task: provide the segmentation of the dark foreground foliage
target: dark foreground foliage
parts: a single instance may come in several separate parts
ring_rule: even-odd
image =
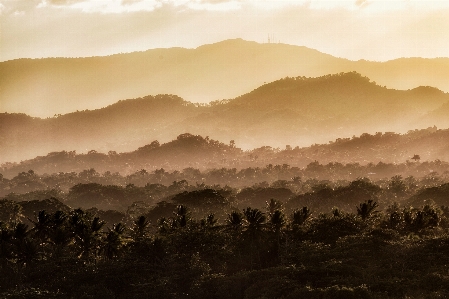
[[[416,209],[391,206],[383,212],[378,211],[376,202],[369,199],[353,207],[353,213],[344,212],[335,207],[331,213],[315,215],[307,206],[286,214],[281,201],[269,200],[265,209],[249,208],[232,211],[219,220],[213,213],[201,219],[193,217],[190,209],[182,204],[176,205],[169,215],[152,224],[145,216],[136,216],[127,228],[120,222],[105,228],[104,221],[90,212],[80,209],[38,213],[29,226],[12,217],[0,225],[0,298],[260,298],[449,298],[449,276],[446,268],[449,263],[449,226],[443,209],[428,205]],[[209,199],[215,205],[223,205],[224,198],[212,190],[208,190]],[[175,200],[180,203],[189,200],[181,193]]]

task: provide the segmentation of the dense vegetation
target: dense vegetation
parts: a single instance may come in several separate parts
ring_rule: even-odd
[[[6,298],[187,298],[442,298],[449,296],[446,266],[449,261],[449,210],[447,198],[449,186],[445,162],[419,162],[400,165],[382,164],[390,172],[408,170],[427,175],[403,177],[397,174],[389,178],[373,180],[366,178],[347,180],[341,172],[356,171],[366,172],[369,166],[333,164],[324,165],[314,162],[303,169],[282,165],[269,165],[262,169],[226,169],[203,171],[191,168],[169,173],[161,169],[150,173],[141,171],[128,176],[106,173],[101,175],[92,169],[77,173],[39,175],[31,171],[21,173],[10,180],[1,177],[3,192],[17,190],[0,200],[0,296]],[[226,179],[226,185],[211,184]],[[428,167],[440,170],[429,173]]]
[[[118,153],[114,151],[103,153],[93,150],[85,154],[78,154],[74,151],[66,151],[54,152],[18,163],[7,162],[0,165],[0,172],[8,179],[22,172],[26,172],[31,169],[40,174],[52,174],[62,172],[79,172],[93,168],[101,174],[109,172],[127,176],[144,169],[149,172],[163,168],[166,172],[192,168],[202,171],[219,171],[223,168],[236,169],[254,168],[256,173],[268,165],[279,165],[288,164],[292,168],[313,168],[317,160],[333,169],[328,176],[335,172],[342,178],[352,179],[362,176],[377,178],[387,177],[399,172],[403,175],[416,175],[421,176],[433,170],[442,173],[447,170],[441,160],[449,161],[449,129],[440,129],[430,127],[422,130],[411,130],[405,134],[398,134],[390,132],[371,134],[366,133],[350,138],[339,138],[326,144],[316,144],[304,148],[288,146],[283,149],[266,146],[245,151],[237,147],[233,140],[226,144],[209,138],[187,133],[179,135],[175,140],[162,144],[154,141],[131,152]],[[418,164],[412,159],[416,154],[425,163]],[[224,179],[213,183],[226,184]],[[344,171],[352,167],[354,171]]]
[[[443,298],[449,295],[446,273],[449,259],[448,208],[428,205],[416,208],[393,206],[379,213],[376,201],[368,200],[353,207],[353,212],[347,213],[335,208],[329,213],[319,215],[306,207],[297,209],[287,215],[280,201],[270,200],[264,209],[250,208],[232,211],[219,219],[212,213],[200,218],[193,217],[188,207],[179,204],[172,207],[171,213],[153,223],[144,216],[135,216],[127,227],[120,222],[105,228],[102,219],[81,209],[38,213],[29,226],[20,222],[20,207],[16,204],[10,209],[15,211],[1,226],[1,295],[5,298],[93,298],[108,296],[118,298],[296,298],[304,296],[308,298]],[[226,208],[226,201],[202,202],[202,208]]]

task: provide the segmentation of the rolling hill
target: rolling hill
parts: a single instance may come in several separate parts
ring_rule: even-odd
[[[301,76],[314,77],[333,73],[355,71],[363,74],[383,86],[398,89],[409,89],[422,85],[434,86],[444,91],[449,92],[449,58],[426,59],[418,58],[403,58],[386,62],[352,61],[334,57],[306,47],[281,44],[262,44],[237,39],[201,46],[195,49],[174,48],[164,49],[152,49],[142,52],[119,54],[103,57],[67,58],[22,59],[0,62],[0,112],[25,113],[33,116],[46,117],[87,109],[97,109],[126,98],[135,98],[153,94],[175,94],[191,102],[205,102],[234,98],[265,83],[289,76]]]
[[[359,74],[353,72],[312,78],[298,77],[286,78],[266,84],[246,94],[231,100],[216,102],[209,105],[195,105],[174,95],[159,95],[120,101],[114,104],[101,109],[80,111],[45,119],[35,118],[22,114],[0,113],[0,163],[11,162],[28,159],[51,152],[75,150],[79,153],[86,153],[91,150],[102,152],[115,151],[121,152],[130,151],[156,140],[162,143],[170,141],[177,136],[186,132],[196,135],[211,136],[222,142],[228,143],[232,139],[239,148],[248,149],[264,146],[283,147],[287,145],[304,147],[316,143],[326,143],[330,140],[366,133],[385,132],[406,132],[410,129],[431,127],[435,124],[429,116],[446,107],[449,100],[449,95],[431,87],[420,87],[405,91],[390,89],[380,86]]]
[[[167,171],[176,171],[215,170],[217,177],[221,177],[223,168],[234,169],[249,169],[247,175],[251,176],[251,168],[259,167],[263,169],[266,167],[276,165],[305,168],[312,177],[314,173],[333,177],[335,169],[347,168],[353,180],[360,175],[381,178],[391,176],[394,171],[401,172],[405,171],[404,167],[411,167],[416,173],[407,174],[420,176],[428,175],[435,171],[443,175],[447,174],[448,163],[443,161],[449,161],[449,129],[430,128],[419,130],[412,130],[403,135],[390,132],[371,134],[366,133],[350,138],[340,138],[325,144],[315,144],[311,146],[279,149],[266,146],[245,151],[232,144],[225,144],[209,138],[185,133],[166,143],[155,141],[132,151],[121,153],[113,152],[103,153],[92,151],[86,154],[78,154],[72,151],[54,152],[17,163],[3,164],[0,168],[0,177],[11,178],[18,175],[28,177],[31,169],[39,174],[65,173],[80,178],[92,178],[103,174],[112,177],[117,173],[124,175],[138,174],[143,169],[150,172],[163,173]],[[21,190],[39,189],[43,182],[37,181],[32,184],[22,182]],[[365,165],[376,173],[360,172],[359,165]],[[413,155],[420,155],[421,162],[412,161]],[[327,172],[322,165],[327,165]]]

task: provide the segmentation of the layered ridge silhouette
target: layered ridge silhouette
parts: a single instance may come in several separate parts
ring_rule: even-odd
[[[267,146],[245,151],[237,147],[233,143],[227,144],[205,137],[185,133],[170,141],[162,144],[156,141],[129,152],[119,153],[112,151],[102,153],[94,151],[84,154],[78,154],[73,151],[66,151],[54,152],[18,163],[3,164],[0,171],[4,177],[11,178],[21,173],[26,173],[32,170],[40,174],[65,173],[79,173],[83,171],[87,174],[119,173],[123,175],[129,175],[143,170],[160,172],[169,171],[208,170],[215,169],[218,176],[222,175],[219,169],[239,169],[255,167],[263,168],[275,165],[280,165],[321,170],[320,164],[331,164],[338,168],[346,164],[377,166],[378,175],[382,178],[386,163],[393,163],[398,166],[414,162],[422,172],[428,173],[435,171],[443,162],[449,160],[449,129],[438,129],[434,127],[420,130],[411,130],[405,134],[398,134],[391,132],[371,134],[365,133],[359,136],[350,138],[339,138],[326,144],[315,144],[311,146],[280,149]],[[419,160],[423,162],[420,167]]]
[[[404,133],[411,129],[432,127],[447,128],[449,123],[443,116],[449,104],[449,95],[431,87],[420,87],[407,91],[390,89],[380,86],[357,73],[351,72],[312,78],[298,77],[286,78],[264,85],[246,94],[231,100],[213,102],[209,105],[195,105],[175,95],[160,95],[120,101],[102,109],[80,111],[45,119],[31,117],[24,114],[0,113],[0,162],[15,162],[56,151],[76,151],[81,154],[93,150],[106,153],[110,151],[124,152],[130,151],[156,140],[163,143],[173,140],[176,136],[188,132],[195,135],[210,136],[227,144],[234,139],[236,146],[246,149],[268,146],[284,148],[288,145],[301,147],[364,133],[389,132]]]
[[[176,48],[162,49],[152,49],[147,51],[113,55],[105,57],[72,58],[20,59],[0,63],[0,112],[11,112],[24,113],[34,116],[47,117],[79,110],[101,108],[122,99],[140,97],[152,94],[175,94],[191,102],[205,102],[234,98],[267,82],[288,76],[303,76],[312,77],[341,72],[356,71],[363,74],[383,86],[398,89],[409,89],[422,85],[434,86],[444,91],[449,92],[449,58],[426,59],[422,58],[402,58],[386,62],[354,61],[334,57],[306,47],[281,44],[262,44],[236,39],[203,46],[193,49]]]

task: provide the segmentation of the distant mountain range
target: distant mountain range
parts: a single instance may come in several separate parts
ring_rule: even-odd
[[[449,109],[449,95],[433,87],[419,87],[405,91],[385,88],[354,72],[312,78],[298,77],[286,78],[265,84],[251,92],[234,99],[198,106],[173,95],[159,95],[120,101],[101,109],[80,111],[45,119],[35,118],[22,114],[0,113],[0,163],[19,161],[57,151],[75,151],[82,153],[92,150],[106,153],[110,151],[127,152],[156,140],[162,143],[170,141],[179,135],[187,132],[195,135],[210,136],[227,144],[234,139],[236,146],[246,149],[268,146],[284,148],[288,145],[300,147],[365,133],[386,132],[406,132],[411,129],[432,127],[449,128],[449,120],[446,116]]]
[[[356,71],[376,81],[379,85],[397,89],[409,89],[419,86],[433,86],[449,93],[449,58],[424,59],[420,58],[403,58],[385,62],[353,61],[334,57],[305,47],[282,44],[262,44],[236,39],[198,47],[194,49],[175,48],[165,49],[152,49],[147,51],[101,57],[77,58],[18,59],[0,63],[0,112],[15,112],[24,113],[34,116],[46,117],[80,110],[101,108],[123,99],[140,97],[152,94],[175,94],[191,102],[205,102],[234,98],[265,83],[289,76],[300,76],[315,77],[332,73]]]

